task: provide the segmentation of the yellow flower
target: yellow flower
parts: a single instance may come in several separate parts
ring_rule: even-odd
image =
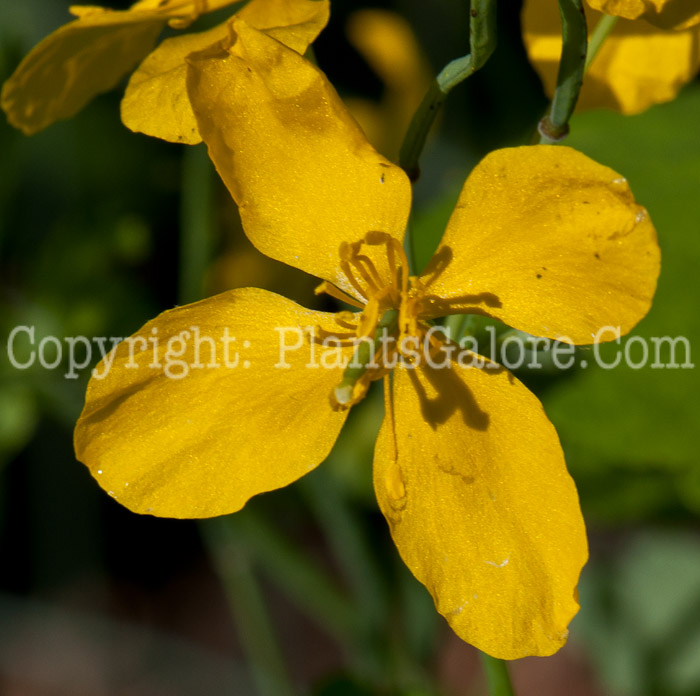
[[[684,29],[700,23],[700,0],[588,0],[589,5],[594,9],[607,14],[629,19],[643,19],[663,29]]]
[[[185,29],[201,15],[218,10],[239,0],[141,0],[123,12],[95,6],[72,6],[69,11],[78,18],[55,31],[41,42],[28,54],[2,88],[0,104],[12,125],[30,136],[59,120],[74,116],[96,95],[111,89],[142,60],[146,58],[131,78],[122,105],[122,121],[131,129],[171,141],[193,144],[201,141],[185,90],[186,56],[225,38],[228,31],[226,21],[210,30],[166,40],[152,53],[153,45],[166,24],[175,29]],[[328,0],[253,0],[237,13],[253,26],[265,31],[302,54],[328,21]]]
[[[673,3],[661,0],[590,0],[583,3],[590,33],[604,15],[592,8],[598,8],[621,17],[588,67],[577,106],[578,110],[606,107],[628,114],[638,113],[653,105],[674,99],[683,85],[690,81],[700,69],[700,12],[697,2]],[[554,93],[561,50],[561,29],[556,4],[545,0],[526,0],[522,16],[524,41],[528,54],[550,98]],[[680,21],[677,32],[658,28],[672,22],[671,16]],[[678,8],[682,5],[688,11],[683,22]],[[658,14],[651,12],[655,7],[661,10]]]
[[[245,231],[261,252],[323,279],[320,289],[358,308],[333,314],[308,310],[276,294],[247,287],[162,313],[121,345],[96,369],[75,434],[76,453],[104,489],[133,511],[171,517],[206,517],[238,511],[252,496],[290,484],[325,460],[352,405],[361,399],[370,381],[384,377],[386,414],[375,449],[374,482],[377,498],[403,560],[434,597],[437,608],[460,637],[494,656],[505,658],[552,654],[565,642],[568,623],[578,609],[575,587],[588,550],[575,487],[566,469],[558,438],[536,397],[506,370],[467,351],[462,364],[448,357],[451,344],[430,331],[429,319],[451,312],[486,314],[532,334],[589,344],[601,325],[612,324],[626,332],[648,311],[660,265],[654,227],[619,175],[569,148],[538,146],[500,150],[486,157],[469,176],[434,259],[420,276],[411,278],[401,246],[411,203],[411,187],[404,172],[375,152],[321,72],[301,56],[243,22],[234,19],[235,44],[191,57],[188,87],[203,138],[218,169],[239,206]],[[382,326],[395,340],[366,371],[345,366],[355,350],[353,339],[374,339]]]

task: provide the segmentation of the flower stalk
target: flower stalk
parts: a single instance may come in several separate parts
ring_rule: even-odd
[[[555,93],[549,111],[540,122],[538,126],[542,144],[552,144],[560,142],[569,134],[569,121],[574,111],[582,85],[588,49],[587,24],[581,0],[559,0],[559,7],[562,25],[562,50]]]
[[[506,661],[492,657],[484,652],[480,653],[482,664],[485,674],[488,687],[488,692],[490,696],[515,696],[508,668]]]
[[[179,279],[178,298],[179,303],[184,304],[197,301],[202,298],[204,277],[210,258],[210,250],[214,227],[213,201],[214,183],[214,170],[204,145],[187,147],[183,155],[182,188],[180,215]]]
[[[447,64],[431,84],[428,91],[413,117],[401,148],[399,158],[399,164],[413,182],[417,181],[420,176],[419,160],[429,132],[447,96],[452,89],[483,66],[494,51],[496,44],[496,0],[472,0],[470,15],[470,53]]]
[[[603,44],[617,23],[619,18],[614,15],[602,15],[591,34],[588,44],[588,49],[584,69],[587,70]]]

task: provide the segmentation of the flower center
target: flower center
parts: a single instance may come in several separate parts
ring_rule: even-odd
[[[316,294],[325,293],[362,310],[358,312],[344,311],[336,313],[336,323],[347,331],[336,334],[317,329],[316,342],[356,348],[345,369],[341,383],[335,388],[332,398],[333,405],[340,409],[348,408],[364,398],[371,382],[385,376],[401,358],[410,362],[415,358],[415,349],[421,342],[428,327],[419,320],[426,291],[419,279],[410,275],[408,260],[399,240],[384,232],[372,231],[356,243],[342,243],[340,250],[340,266],[349,286],[355,291],[355,298],[325,280],[316,290]]]

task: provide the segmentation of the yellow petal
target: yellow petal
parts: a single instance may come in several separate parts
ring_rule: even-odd
[[[168,141],[189,144],[196,144],[202,141],[186,90],[186,56],[193,52],[208,47],[227,36],[229,30],[225,22],[205,32],[189,34],[165,40],[149,54],[130,78],[121,105],[121,118],[123,123],[133,131],[160,138]]]
[[[96,369],[104,378],[91,377],[85,407],[76,427],[75,446],[78,459],[86,464],[102,488],[132,511],[170,517],[209,517],[239,510],[251,496],[289,484],[315,467],[328,455],[346,415],[331,409],[331,393],[342,378],[342,368],[306,367],[308,363],[321,364],[322,355],[312,356],[309,340],[299,330],[319,326],[337,333],[332,315],[311,311],[264,290],[248,289],[236,290],[166,312],[147,324],[132,339],[121,343]]]
[[[248,3],[237,15],[250,26],[262,31],[271,36],[298,53],[303,54],[308,47],[325,27],[328,21],[330,9],[328,0],[254,0]]]
[[[140,0],[130,7],[130,11],[141,10],[158,10],[172,18],[183,19],[190,17],[195,19],[200,15],[216,11],[222,8],[241,1],[242,0]],[[71,7],[70,10],[74,14],[76,9],[80,9],[80,6],[76,7]]]
[[[588,0],[588,4],[595,10],[628,19],[644,19],[661,28],[668,29],[681,29],[690,27],[700,22],[700,0]]]
[[[676,32],[663,31],[643,21],[619,20],[588,68],[577,106],[578,110],[603,107],[615,109],[627,114],[639,113],[652,105],[674,99],[681,87],[692,79],[700,68],[700,27]],[[546,0],[526,0],[523,13],[523,36],[528,55],[543,83],[547,94],[551,97],[554,91],[561,48],[561,31],[556,7]],[[602,14],[586,8],[589,31],[593,30]]]
[[[647,313],[655,290],[660,261],[656,233],[645,209],[636,204],[625,178],[569,147],[534,146],[497,150],[484,158],[467,179],[434,260],[422,275],[428,283],[438,261],[448,265],[429,285],[429,291],[462,307],[463,311],[484,312],[528,333],[580,344],[592,343],[603,326],[619,327],[624,335]]]
[[[489,362],[491,369],[470,368],[394,370],[393,396],[376,445],[373,479],[379,504],[390,525],[392,537],[405,563],[431,593],[437,608],[461,638],[492,656],[506,659],[553,654],[566,641],[568,624],[577,611],[576,586],[581,569],[587,558],[586,536],[575,487],[566,469],[557,435],[536,397],[504,369]]]
[[[130,79],[121,106],[122,122],[132,130],[173,142],[195,144],[202,141],[186,90],[186,56],[196,51],[201,51],[228,36],[227,21],[207,31],[180,36],[163,41],[141,64]],[[302,54],[327,23],[329,11],[327,0],[297,0],[293,2],[277,0],[253,0],[240,11],[239,16],[245,17],[250,24],[269,33]]]
[[[6,113],[10,123],[28,135],[34,134],[57,120],[71,117],[84,107],[93,97],[114,87],[150,50],[166,23],[180,28],[187,25],[203,12],[209,12],[229,4],[232,0],[143,0],[125,11],[115,11],[95,6],[74,6],[69,9],[78,19],[61,27],[38,44],[25,58],[3,86],[0,96],[0,105]]]
[[[110,89],[148,53],[168,19],[156,11],[135,13],[102,11],[89,13],[55,31],[33,49],[4,84],[0,96],[0,103],[10,123],[28,135],[34,134],[57,120],[68,118],[80,111],[94,96]]]
[[[201,133],[214,163],[240,209],[244,231],[262,253],[336,284],[351,294],[356,293],[339,268],[339,254],[342,243],[359,241],[370,231],[382,231],[402,240],[410,207],[411,191],[406,175],[372,148],[323,74],[297,53],[237,18],[232,23],[238,38],[232,48],[196,54],[189,59],[188,90]]]

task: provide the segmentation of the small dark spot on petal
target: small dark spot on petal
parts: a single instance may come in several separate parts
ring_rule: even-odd
[[[594,252],[594,257],[599,260],[600,260],[601,257],[600,256],[598,252]]]
[[[542,274],[538,273],[537,272],[536,277],[537,279],[541,279],[543,277]]]

